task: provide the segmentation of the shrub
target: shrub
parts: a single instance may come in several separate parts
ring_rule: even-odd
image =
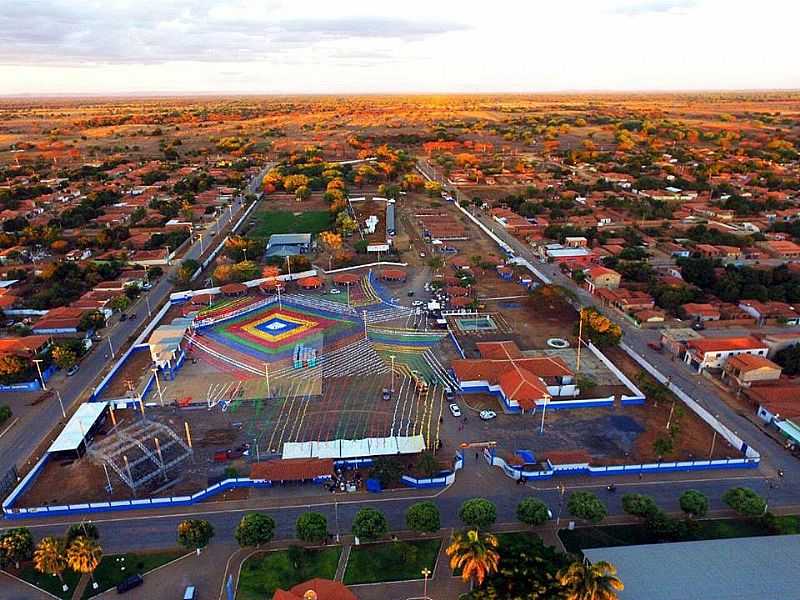
[[[690,489],[683,493],[679,499],[680,509],[689,516],[694,518],[705,516],[708,510],[709,502],[707,497],[699,491]]]
[[[353,535],[368,541],[376,540],[385,535],[388,530],[388,524],[386,519],[382,512],[372,508],[362,508],[357,512],[353,521],[352,530]]]
[[[440,528],[440,513],[438,508],[433,502],[427,501],[412,504],[405,513],[406,523],[408,528],[421,533],[432,533],[437,532]]]
[[[259,546],[270,542],[274,536],[274,532],[276,524],[273,518],[267,515],[256,513],[249,513],[242,518],[235,531],[235,538],[241,547],[254,546]]]
[[[296,534],[299,540],[311,543],[316,543],[324,541],[328,536],[327,519],[323,514],[316,512],[307,512],[300,515],[296,522]]]
[[[592,523],[598,523],[604,519],[607,515],[607,508],[599,498],[594,493],[583,491],[573,492],[569,499],[567,506],[570,513],[574,516],[585,520]]]
[[[640,494],[625,494],[622,498],[622,506],[625,513],[642,518],[646,518],[657,512],[658,508],[653,498]]]
[[[736,487],[726,491],[722,499],[727,505],[742,516],[751,517],[759,516],[765,513],[766,509],[766,501],[750,488],[742,487]]]
[[[528,525],[535,526],[541,525],[548,520],[550,516],[548,507],[545,503],[538,499],[533,497],[529,497],[522,500],[518,505],[516,511],[516,516],[519,521]]]
[[[459,518],[468,526],[474,528],[487,528],[496,522],[496,508],[494,504],[488,500],[481,498],[472,498],[463,502],[459,510]]]
[[[214,534],[214,528],[207,520],[188,519],[180,522],[178,526],[178,542],[183,546],[190,549],[195,549],[207,546]]]

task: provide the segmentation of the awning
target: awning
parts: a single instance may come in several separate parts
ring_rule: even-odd
[[[50,447],[48,453],[68,451],[77,451],[83,442],[85,437],[95,425],[107,407],[107,403],[103,402],[88,402],[81,405],[67,423],[65,427]]]

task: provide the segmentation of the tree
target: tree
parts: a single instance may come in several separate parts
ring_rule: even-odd
[[[342,239],[341,235],[330,231],[324,231],[319,234],[318,239],[321,244],[330,252],[340,249],[342,246]]]
[[[607,516],[607,508],[599,498],[594,493],[583,491],[578,491],[571,494],[567,506],[570,513],[574,516],[595,524],[600,522]]]
[[[290,175],[286,176],[283,180],[283,185],[284,189],[288,192],[294,192],[301,187],[308,186],[309,182],[309,178],[307,176],[300,174],[296,175]]]
[[[403,471],[402,465],[394,457],[378,457],[374,462],[370,473],[370,477],[378,479],[384,488],[398,481],[402,475]]]
[[[296,536],[301,540],[310,543],[318,543],[324,541],[328,535],[327,519],[323,514],[316,512],[307,512],[300,515],[296,522]]]
[[[190,549],[199,549],[207,546],[214,535],[214,528],[207,520],[188,519],[180,522],[178,526],[178,542],[183,546]]]
[[[180,266],[176,273],[176,278],[179,283],[188,283],[193,275],[200,266],[199,262],[193,259],[187,259],[182,261]]]
[[[273,518],[267,515],[256,513],[249,513],[242,518],[235,531],[235,538],[241,547],[254,546],[259,546],[270,542],[274,536],[274,532],[276,524]]]
[[[385,535],[388,530],[388,524],[386,518],[383,513],[375,509],[367,507],[359,510],[355,515],[352,526],[352,533],[361,539],[369,541],[376,540]]]
[[[647,518],[659,510],[655,501],[652,497],[646,495],[635,493],[622,495],[622,506],[625,513],[641,518]]]
[[[94,540],[99,540],[99,532],[95,524],[82,522],[71,525],[66,532],[65,540],[67,547],[75,539],[78,537],[85,537]]]
[[[424,533],[436,533],[440,528],[440,513],[438,508],[432,501],[423,501],[411,505],[407,510],[405,516],[407,527],[415,532]]]
[[[722,498],[725,503],[739,514],[746,517],[754,517],[763,515],[766,511],[767,505],[765,500],[750,488],[744,487],[735,487],[726,491]]]
[[[99,564],[102,557],[102,549],[98,542],[87,537],[79,536],[73,540],[71,544],[67,547],[66,554],[67,564],[69,568],[78,573],[91,575],[93,582],[93,574]]]
[[[0,539],[0,562],[10,561],[15,563],[16,568],[19,569],[19,562],[31,559],[33,552],[33,540],[29,529],[24,528],[12,528],[3,533]]]
[[[795,344],[777,352],[775,356],[775,362],[783,367],[783,372],[788,375],[795,375],[800,373],[800,344]]]
[[[62,369],[69,369],[77,363],[77,356],[75,352],[65,346],[57,345],[52,349],[52,357],[57,366]]]
[[[63,539],[54,537],[45,537],[39,542],[33,554],[33,560],[35,569],[43,574],[57,576],[62,585],[64,584],[63,573],[67,567],[66,548],[66,544]]]
[[[706,515],[708,510],[709,504],[708,498],[702,493],[696,490],[690,489],[681,494],[679,501],[680,507],[682,511],[692,518],[702,517]]]
[[[425,451],[420,454],[416,464],[416,470],[421,474],[427,477],[432,477],[440,472],[441,466],[439,462],[430,451]]]
[[[109,305],[113,309],[121,312],[125,310],[129,307],[130,303],[130,299],[124,295],[120,295],[112,299]]]
[[[295,193],[297,200],[301,201],[309,199],[311,196],[311,189],[307,186],[303,185],[296,189]]]
[[[443,188],[441,184],[437,182],[432,181],[428,181],[424,184],[424,188],[429,197],[433,198],[440,196]]]
[[[444,259],[440,256],[432,256],[428,262],[428,266],[432,268],[437,273],[444,265]]]
[[[483,529],[487,528],[493,524],[496,520],[496,507],[491,501],[481,498],[472,498],[463,502],[459,510],[459,517],[468,527]]]
[[[343,236],[348,237],[358,230],[358,223],[352,218],[349,215],[346,211],[342,211],[337,214],[335,224],[337,229]]]
[[[538,526],[547,521],[550,517],[549,509],[545,503],[534,497],[529,497],[523,499],[518,505],[516,511],[517,519],[521,522],[531,526]]]
[[[560,572],[558,576],[559,581],[566,590],[566,600],[614,600],[618,598],[617,592],[624,590],[624,585],[616,575],[616,567],[605,561],[599,561],[594,564],[586,564],[582,562],[576,562]]]
[[[452,570],[461,569],[461,576],[464,581],[472,581],[478,585],[482,584],[487,575],[497,571],[500,558],[497,548],[499,543],[495,536],[489,533],[480,533],[473,528],[464,533],[455,533],[450,544],[446,549],[446,553],[450,558],[450,566]]]
[[[9,379],[9,380],[22,374],[28,369],[28,363],[21,357],[14,354],[5,354],[0,356],[0,377]]]
[[[580,318],[584,323],[582,335],[590,340],[599,347],[606,347],[618,344],[622,336],[621,328],[616,324],[593,308],[585,308],[580,311]],[[578,324],[576,324],[576,332],[577,334]]]

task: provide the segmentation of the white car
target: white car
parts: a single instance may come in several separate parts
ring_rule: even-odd
[[[330,291],[330,294],[336,295],[341,293],[341,290],[336,288],[332,288]]]
[[[461,411],[459,406],[455,403],[451,403],[450,405],[449,403],[449,409],[451,413],[454,417],[461,417]]]
[[[488,421],[496,418],[497,414],[493,411],[489,410],[482,410],[479,415],[481,420]]]
[[[417,307],[419,307],[423,305],[424,304],[423,301],[419,300],[415,300],[412,302],[412,306]]]

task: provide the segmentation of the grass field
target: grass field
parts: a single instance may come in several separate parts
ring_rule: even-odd
[[[344,583],[348,585],[370,583],[422,579],[421,572],[425,567],[433,571],[442,540],[433,539],[404,542],[390,542],[364,545],[353,548],[349,557],[344,577]]]
[[[341,553],[341,547],[334,547],[319,549],[308,549],[294,547],[286,550],[261,553],[248,558],[242,565],[236,597],[237,600],[261,600],[271,598],[277,588],[286,590],[304,581],[317,577],[329,579],[334,578]]]
[[[22,565],[21,570],[8,569],[14,574],[21,579],[59,598],[67,599],[71,598],[80,579],[80,575],[69,569],[66,570],[63,574],[64,583],[68,584],[68,592],[62,591],[62,583],[57,577],[40,573],[36,571],[32,564]]]
[[[257,222],[248,230],[247,236],[253,238],[263,238],[278,233],[310,233],[315,234],[327,230],[331,227],[331,214],[327,211],[314,211],[294,213],[289,211],[260,211],[255,213],[252,218]]]
[[[86,588],[83,595],[84,600],[112,588],[132,574],[144,574],[184,555],[186,550],[177,550],[138,554],[130,553],[104,556],[95,572],[94,577],[99,586],[97,590],[93,590],[90,583]]]

